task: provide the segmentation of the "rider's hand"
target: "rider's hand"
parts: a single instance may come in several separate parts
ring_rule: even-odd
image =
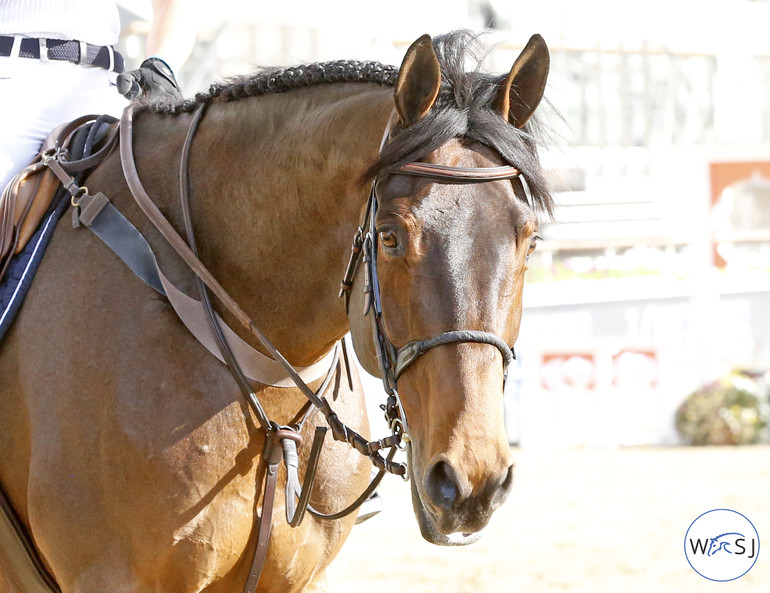
[[[129,99],[140,97],[151,102],[162,101],[177,101],[183,99],[180,89],[171,69],[162,59],[151,57],[142,62],[139,69],[119,74],[117,78],[117,85],[118,91]]]

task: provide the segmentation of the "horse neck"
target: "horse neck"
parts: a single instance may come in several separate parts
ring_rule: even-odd
[[[220,282],[291,362],[302,366],[315,361],[349,330],[344,306],[337,293],[356,227],[362,214],[368,189],[357,184],[357,177],[376,156],[380,139],[393,106],[391,89],[360,84],[339,84],[210,105],[196,137],[190,164],[192,209],[201,257]]]

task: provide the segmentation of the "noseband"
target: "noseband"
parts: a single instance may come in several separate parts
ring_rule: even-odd
[[[445,332],[425,340],[412,340],[397,350],[384,329],[380,287],[377,269],[378,237],[375,223],[378,206],[377,185],[379,177],[372,182],[365,218],[354,239],[351,256],[341,286],[340,296],[344,296],[348,307],[352,284],[363,252],[365,283],[364,292],[366,296],[364,315],[368,315],[373,309],[372,322],[373,335],[384,388],[390,397],[384,411],[392,429],[402,431],[405,440],[409,440],[405,414],[399,398],[396,384],[403,371],[429,350],[438,346],[454,343],[481,343],[495,346],[502,354],[504,382],[507,377],[508,365],[516,358],[513,349],[500,337],[490,332],[475,330],[454,330]],[[465,168],[429,163],[411,162],[388,174],[418,176],[456,184],[485,182],[517,178],[521,173],[517,168],[510,166],[475,168]]]

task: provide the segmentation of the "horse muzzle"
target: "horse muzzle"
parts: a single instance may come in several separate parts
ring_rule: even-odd
[[[440,459],[430,464],[422,476],[418,476],[414,466],[411,462],[411,446],[407,451],[410,458],[411,484],[411,492],[414,511],[423,537],[429,542],[437,545],[452,546],[466,545],[477,542],[495,510],[500,507],[507,498],[513,485],[514,464],[509,465],[500,477],[488,480],[487,484],[476,493],[472,493],[470,488],[457,474],[449,462]]]

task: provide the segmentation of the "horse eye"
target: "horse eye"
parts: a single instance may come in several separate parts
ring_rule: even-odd
[[[394,249],[398,247],[398,239],[396,234],[394,231],[385,229],[379,232],[379,236],[381,244],[386,248],[390,249]]]
[[[529,256],[533,254],[532,253],[537,247],[537,240],[543,238],[539,235],[532,235],[532,239],[530,239],[529,244],[529,249],[527,249],[527,262],[529,262]]]
[[[543,238],[536,234],[532,238],[530,242],[527,254],[527,259],[534,252],[537,246],[537,241]]]

